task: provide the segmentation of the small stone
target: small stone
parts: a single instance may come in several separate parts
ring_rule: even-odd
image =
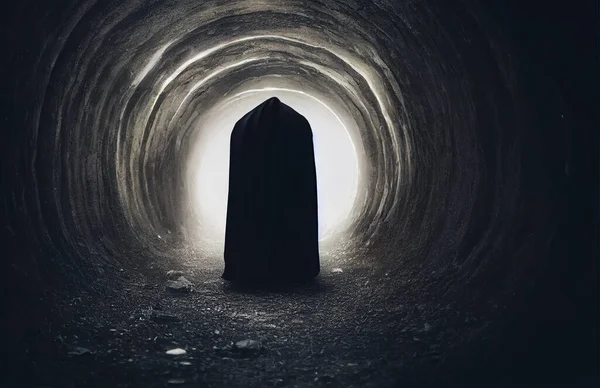
[[[73,347],[71,351],[68,352],[69,355],[78,356],[87,355],[92,353],[89,349],[81,347]]]
[[[302,320],[298,319],[294,319],[290,322],[297,324],[302,324],[303,322]]]
[[[220,331],[219,330],[215,330],[214,333],[216,335],[220,335]]]
[[[332,271],[332,273],[343,273],[343,270],[340,268],[333,268]]]
[[[174,348],[176,349],[171,349],[166,351],[166,354],[169,355],[183,355],[187,353],[184,349],[178,348]]]
[[[255,340],[247,339],[246,340],[238,341],[235,345],[236,348],[246,350],[256,350],[260,349],[261,346],[259,342]]]
[[[173,385],[178,385],[185,384],[185,380],[184,379],[174,378],[175,379],[170,379],[168,380],[168,384]]]
[[[169,280],[177,280],[179,277],[183,276],[183,272],[182,271],[174,270],[169,270],[166,275]]]
[[[184,277],[182,276],[177,279],[178,280],[172,281],[168,281],[167,284],[166,288],[170,291],[176,293],[188,293],[192,291],[193,289],[193,284],[188,280]]]
[[[152,315],[151,316],[152,320],[153,320],[158,323],[179,322],[180,318],[174,315],[173,315],[166,313],[159,312],[153,311]]]
[[[191,362],[187,361],[183,361],[179,362],[180,365],[185,366],[191,366],[192,364]]]

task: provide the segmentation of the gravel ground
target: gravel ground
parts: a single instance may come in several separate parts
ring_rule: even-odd
[[[457,347],[460,335],[464,340],[464,329],[477,334],[486,326],[479,318],[459,312],[450,306],[433,305],[420,298],[417,285],[381,269],[370,268],[351,254],[344,251],[322,256],[322,273],[310,284],[282,289],[261,290],[236,287],[220,279],[222,267],[217,255],[200,266],[194,254],[181,255],[188,258],[176,267],[171,263],[153,267],[142,277],[141,272],[118,271],[123,286],[106,291],[100,297],[84,293],[67,301],[66,307],[72,315],[56,340],[61,346],[61,354],[55,360],[38,365],[37,376],[44,376],[39,382],[50,386],[145,387],[195,386],[210,387],[300,387],[323,386],[356,387],[385,387],[438,385],[449,382],[460,382],[464,373],[472,373]],[[167,290],[169,269],[178,270],[194,285],[191,292],[175,293]],[[170,355],[165,352],[172,349],[184,349],[186,354]]]

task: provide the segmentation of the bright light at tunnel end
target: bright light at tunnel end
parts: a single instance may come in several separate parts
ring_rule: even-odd
[[[359,163],[357,150],[346,124],[350,121],[349,114],[337,113],[324,102],[316,97],[304,91],[287,88],[269,87],[247,89],[228,98],[205,116],[197,128],[198,138],[188,162],[187,171],[190,187],[191,220],[196,232],[204,241],[210,240],[219,245],[224,243],[226,220],[229,174],[230,136],[236,122],[244,115],[270,97],[276,97],[305,117],[312,127],[317,176],[319,231],[319,239],[323,244],[340,237],[349,225],[358,192],[359,172]]]

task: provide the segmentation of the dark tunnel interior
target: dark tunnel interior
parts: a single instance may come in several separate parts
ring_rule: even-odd
[[[282,387],[514,386],[520,384],[547,386],[595,386],[598,382],[598,89],[598,2],[582,1],[559,5],[540,1],[318,0],[246,1],[205,0],[21,1],[2,4],[2,101],[0,201],[2,256],[2,386],[67,387],[148,387],[179,386],[234,387]],[[233,130],[217,117],[238,119],[228,108],[276,92],[331,113],[355,147],[357,192],[343,218],[320,245],[321,273],[309,286],[269,290],[241,289],[221,279],[224,251],[210,202],[193,199],[199,190],[211,189],[211,182],[192,179],[198,161],[212,150],[208,136]],[[340,147],[324,150],[324,164],[342,160]]]

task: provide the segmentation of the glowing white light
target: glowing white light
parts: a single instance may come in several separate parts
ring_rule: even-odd
[[[321,100],[305,92],[291,89],[270,87],[259,89],[251,89],[237,94],[206,119],[198,130],[202,132],[195,156],[190,161],[190,167],[195,206],[201,233],[220,240],[224,238],[226,222],[229,170],[229,151],[231,133],[236,121],[249,111],[271,96],[275,96],[304,116],[310,123],[313,133],[317,179],[319,215],[319,238],[325,240],[343,229],[349,219],[358,190],[358,166],[357,153],[348,130],[338,115]]]
[[[319,44],[313,44],[306,41],[280,35],[269,34],[244,37],[231,40],[212,47],[201,52],[188,59],[178,67],[164,80],[155,94],[148,111],[153,111],[160,97],[172,82],[190,66],[195,63],[202,60],[224,48],[240,43],[254,40],[269,39],[291,42],[305,46],[325,50],[334,55],[347,64],[365,80],[376,100],[381,112],[387,127],[392,133],[396,132],[395,128],[388,110],[390,103],[384,92],[385,88],[381,79],[375,72],[371,71],[370,66],[350,52],[339,47],[334,48]],[[154,55],[145,69],[136,77],[136,81],[140,82],[150,69],[155,65],[162,55],[163,51]],[[224,70],[240,65],[240,61],[217,71],[211,77],[221,73]],[[396,136],[392,136],[392,141],[396,147],[393,148],[398,150],[398,140]],[[375,54],[374,56],[376,61],[381,65],[385,65]],[[149,115],[141,128],[146,128]],[[119,124],[118,132],[120,137],[122,128]],[[384,195],[384,201],[388,196],[387,190]],[[182,102],[177,111],[179,111],[184,102]],[[399,164],[399,159],[396,157],[396,163]],[[188,98],[190,93],[187,94],[184,100]],[[398,199],[394,198],[394,205]],[[256,59],[252,57],[249,62]],[[207,82],[206,79],[199,83]],[[398,186],[400,182],[395,183]],[[406,152],[410,152],[409,148]],[[383,152],[386,152],[384,147]]]

